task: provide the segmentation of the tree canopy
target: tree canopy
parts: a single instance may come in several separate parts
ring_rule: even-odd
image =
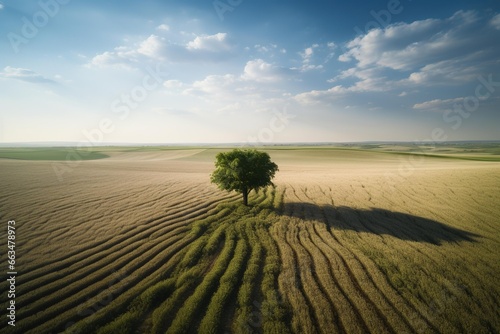
[[[254,149],[235,149],[229,152],[222,152],[217,154],[215,164],[216,169],[211,176],[211,182],[217,184],[220,189],[230,191],[236,191],[242,193],[244,205],[248,205],[248,195],[251,190],[258,191],[259,188],[271,185],[276,171],[278,171],[278,167],[275,163],[271,161],[269,154],[265,152],[261,152]]]

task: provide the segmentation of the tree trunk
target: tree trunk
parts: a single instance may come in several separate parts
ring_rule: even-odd
[[[246,188],[244,188],[242,193],[243,195],[243,204],[246,206],[248,206],[248,193],[249,193]]]

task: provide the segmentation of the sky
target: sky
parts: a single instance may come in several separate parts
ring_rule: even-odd
[[[103,1],[59,0],[20,1],[0,0],[0,143],[27,142],[68,142],[90,145],[114,143],[249,143],[407,141],[500,140],[500,4],[497,0],[459,1],[397,0],[372,1],[238,0]]]

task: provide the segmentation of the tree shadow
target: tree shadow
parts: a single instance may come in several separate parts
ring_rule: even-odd
[[[347,206],[317,205],[309,203],[295,203],[284,203],[279,213],[279,215],[323,222],[329,230],[350,230],[358,232],[365,232],[380,235],[386,235],[395,237],[404,240],[430,243],[436,245],[440,245],[444,242],[458,242],[462,241],[475,242],[479,235],[452,227],[434,220],[405,213],[378,208],[361,209],[348,207]]]

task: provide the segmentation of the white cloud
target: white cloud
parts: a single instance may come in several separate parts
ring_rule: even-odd
[[[233,74],[217,75],[208,75],[204,79],[196,81],[189,85],[185,84],[183,94],[190,97],[190,100],[198,106],[203,106],[204,110],[220,113],[242,113],[249,114],[269,112],[273,110],[282,108],[286,103],[291,101],[291,95],[284,90],[282,85],[274,85],[279,81],[290,77],[291,71],[266,62],[261,59],[256,59],[247,62],[240,75]]]
[[[314,53],[314,49],[318,47],[320,45],[316,44],[315,44],[310,47],[307,48],[301,53],[300,54],[302,58],[304,63],[308,63],[311,61],[311,57],[312,57]]]
[[[298,53],[300,55],[302,62],[302,66],[299,68],[295,68],[303,72],[312,70],[323,69],[325,64],[329,62],[333,57],[335,53],[336,46],[334,42],[329,42],[325,44],[318,44],[316,43]]]
[[[344,87],[338,85],[326,90],[314,90],[298,94],[293,98],[300,103],[305,105],[312,104],[328,104],[349,92],[350,90]]]
[[[500,47],[496,41],[500,38],[500,34],[475,11],[459,11],[450,17],[443,19],[430,19],[406,23],[395,23],[384,28],[373,29],[347,43],[348,50],[339,56],[338,60],[343,62],[354,61],[355,65],[327,81],[336,84],[344,89],[327,90],[322,94],[312,94],[307,97],[311,98],[347,92],[373,92],[390,91],[396,89],[438,85],[460,85],[472,82],[481,74],[491,73],[500,67]],[[349,80],[348,86],[338,85],[344,80]]]
[[[211,62],[223,61],[232,56],[233,45],[229,41],[226,33],[218,33],[214,35],[209,35],[197,36],[192,40],[184,44],[175,44],[168,41],[164,38],[153,34],[137,44],[117,47],[112,51],[106,51],[93,57],[88,66],[115,66],[127,68],[132,68],[142,61],[155,61],[186,62],[194,61]]]
[[[384,29],[372,29],[367,34],[359,36],[347,44],[348,51],[338,57],[340,61],[357,60],[357,67],[362,68],[372,66],[378,66],[400,71],[410,70],[435,62],[466,54],[471,51],[470,47],[487,46],[484,39],[480,35],[484,25],[475,11],[459,11],[449,18],[440,20],[436,19],[430,19],[406,23],[399,23],[388,26]]]
[[[166,32],[170,30],[170,27],[166,24],[162,24],[160,25],[156,28],[157,30]]]
[[[339,56],[339,61],[355,61],[354,66],[342,72],[327,82],[336,84],[333,88],[322,90],[314,90],[296,95],[295,99],[303,104],[320,103],[328,104],[351,93],[383,92],[409,90],[434,86],[457,86],[475,83],[479,75],[484,75],[500,70],[500,47],[496,41],[500,38],[498,31],[493,29],[490,21],[480,18],[477,12],[469,11],[459,11],[452,16],[441,20],[433,19],[389,25],[384,29],[373,29],[364,35],[358,36],[347,44],[348,51]],[[436,109],[442,110],[445,104],[454,102],[450,100],[437,100],[430,104],[416,104],[415,110]],[[310,59],[312,52],[303,52],[303,59]],[[437,107],[438,101],[442,104]]]
[[[0,72],[0,77],[10,79],[14,79],[34,83],[55,83],[55,81],[47,78],[40,74],[32,70],[28,69],[21,68],[17,68],[6,66],[2,72]]]
[[[126,69],[132,68],[134,64],[138,63],[140,57],[144,56],[139,53],[137,49],[143,44],[151,38],[151,35],[149,38],[142,42],[135,48],[131,48],[127,46],[120,46],[116,47],[111,51],[106,51],[91,58],[91,60],[84,66],[89,67],[95,66],[96,67],[107,67],[128,68]]]
[[[305,49],[302,53],[299,53],[302,58],[302,67],[299,69],[302,71],[306,71],[323,68],[323,66],[321,65],[317,65],[311,64],[312,57],[314,56],[314,50],[320,46],[317,44],[315,44],[310,47]]]
[[[228,42],[226,33],[218,33],[213,35],[208,35],[198,36],[192,41],[188,42],[186,48],[189,50],[200,50],[212,52],[217,52],[230,50],[231,46]]]
[[[460,84],[472,81],[476,78],[486,64],[482,64],[480,59],[475,60],[475,58],[481,58],[481,51],[480,51],[473,54],[462,57],[458,57],[454,59],[440,61],[426,65],[417,71],[411,73],[406,80],[401,81],[401,83],[407,83],[415,85],[440,85],[444,84],[448,85],[455,84]]]
[[[195,81],[190,87],[184,91],[185,94],[202,96],[209,95],[212,97],[222,98],[226,98],[228,94],[228,91],[233,91],[236,89],[236,85],[238,78],[230,73],[225,75],[210,75],[206,77],[202,80]]]
[[[276,44],[272,44],[264,45],[257,44],[253,46],[258,52],[263,53],[269,53],[277,49],[278,46]],[[286,54],[286,51],[285,52]]]
[[[367,34],[359,36],[347,44],[348,51],[343,54],[339,57],[339,61],[346,61],[357,60],[357,67],[366,67],[372,65],[379,65],[395,69],[402,69],[408,66],[418,58],[422,59],[422,54],[415,53],[428,45],[429,39],[440,32],[441,21],[437,20],[429,19],[428,20],[418,21],[409,24],[401,23],[388,26],[386,29],[376,29],[370,30]]]
[[[490,21],[490,23],[496,30],[500,30],[500,14],[495,15]]]
[[[210,75],[201,80],[196,81],[188,88],[184,90],[184,94],[206,97],[212,100],[220,99],[224,100],[227,99],[231,100],[236,97],[243,98],[268,98],[274,95],[279,90],[271,88],[269,85],[261,85],[264,83],[272,84],[289,78],[292,73],[291,70],[268,63],[261,59],[256,59],[247,62],[241,75],[230,74],[220,75]]]
[[[254,113],[258,111],[266,111],[271,109],[284,103],[282,100],[276,99],[276,95],[280,92],[269,90],[253,81],[248,81],[239,76],[230,74],[224,75],[210,75],[201,80],[195,81],[189,88],[184,91],[184,94],[201,100],[203,103],[197,101],[196,105],[203,105],[205,110],[220,113],[232,113],[236,112],[247,113]]]
[[[460,98],[446,99],[436,99],[416,104],[413,107],[413,109],[421,111],[429,111],[440,112],[450,110],[452,110],[453,106],[458,103],[462,103],[464,99],[463,97],[458,97]]]
[[[4,5],[0,3],[0,10],[4,9]]]
[[[155,35],[150,35],[147,39],[140,43],[139,47],[136,51],[141,54],[152,58],[159,59],[163,58],[165,45],[165,41],[164,38],[159,37]]]
[[[165,87],[168,89],[175,89],[182,88],[184,85],[181,81],[177,80],[168,80],[164,82],[163,85]]]
[[[256,44],[252,47],[247,47],[243,48],[247,51],[249,51],[254,50],[261,54],[259,57],[262,57],[279,59],[279,57],[287,53],[287,49],[280,47],[276,44],[272,43],[267,43],[269,44]]]
[[[290,71],[284,68],[277,67],[277,66],[270,64],[261,59],[255,59],[247,62],[244,69],[244,73],[241,77],[245,80],[249,80],[259,82],[274,82],[282,80],[287,77]]]

